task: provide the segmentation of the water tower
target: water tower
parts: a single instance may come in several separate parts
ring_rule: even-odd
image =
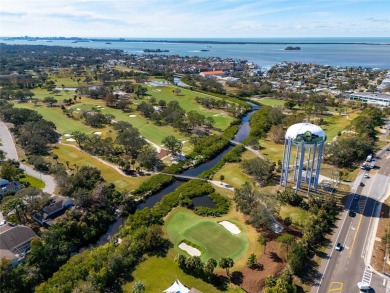
[[[326,140],[326,136],[322,128],[316,125],[309,123],[298,123],[289,127],[285,135],[285,141],[283,155],[280,185],[287,187],[288,181],[294,182],[296,191],[301,188],[301,183],[304,182],[308,185],[308,195],[311,190],[317,191],[319,177],[322,158],[323,154],[324,144]]]

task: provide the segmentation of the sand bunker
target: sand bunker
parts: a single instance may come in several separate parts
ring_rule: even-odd
[[[66,141],[71,142],[75,142],[76,140],[72,138],[68,138],[67,140],[66,138]]]
[[[131,118],[137,117],[137,115],[129,115],[130,119]]]
[[[228,221],[223,221],[218,223],[220,224],[230,232],[233,234],[240,234],[241,232],[239,228],[234,224]]]
[[[76,108],[76,110],[80,111],[81,109],[80,108]]]
[[[73,135],[69,134],[64,134],[65,137],[71,137]]]
[[[94,132],[93,134],[97,135],[101,135],[103,133],[101,132]]]
[[[162,90],[158,89],[153,90],[156,92],[162,92],[160,91]]]
[[[187,252],[189,255],[194,256],[200,256],[201,254],[200,250],[197,249],[183,242],[178,246],[178,247],[183,250]]]

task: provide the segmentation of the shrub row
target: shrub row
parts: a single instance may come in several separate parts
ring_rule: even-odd
[[[227,154],[226,153],[220,161],[211,168],[202,172],[202,173],[198,175],[198,177],[206,179],[211,179],[212,176],[222,168],[225,163],[232,162],[240,162],[241,160],[241,154],[245,151],[245,147],[242,145],[238,145],[231,149]]]
[[[228,212],[230,208],[230,200],[227,198],[219,194],[214,192],[208,196],[215,204],[215,208],[213,208],[202,206],[196,207],[194,211],[197,215],[204,216],[209,216],[218,217]]]
[[[143,195],[148,194],[150,195],[162,189],[172,183],[173,179],[174,180],[173,176],[164,174],[158,174],[143,182],[137,189],[132,192],[135,195]]]

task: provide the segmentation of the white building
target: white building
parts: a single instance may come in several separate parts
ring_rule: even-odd
[[[390,106],[390,95],[388,94],[365,93],[350,93],[349,95],[349,99],[351,100],[355,100],[371,104],[374,104],[382,106]]]

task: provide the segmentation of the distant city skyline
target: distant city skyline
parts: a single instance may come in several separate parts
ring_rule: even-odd
[[[0,15],[0,36],[21,36],[46,37],[53,36],[76,37],[173,38],[245,38],[290,37],[390,37],[390,4],[384,0],[375,1],[369,0],[229,0],[222,1],[202,0],[179,1],[175,0],[131,0],[127,1],[93,0],[58,0],[54,1],[42,0],[2,0]]]

